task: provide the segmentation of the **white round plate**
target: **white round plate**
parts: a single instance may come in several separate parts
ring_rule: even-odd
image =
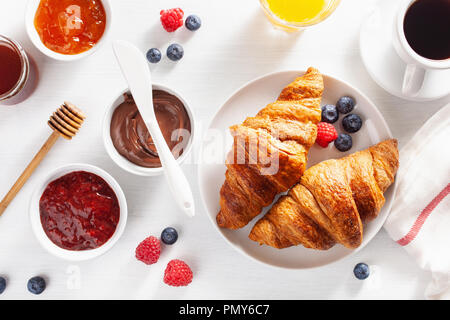
[[[285,71],[267,75],[248,83],[236,91],[217,112],[203,138],[198,176],[201,195],[204,205],[213,225],[234,248],[245,255],[266,264],[278,267],[293,269],[300,269],[317,267],[329,264],[343,258],[365,246],[376,234],[382,226],[390,210],[395,190],[395,183],[385,194],[386,202],[377,219],[368,224],[365,229],[363,242],[357,250],[350,250],[338,245],[327,251],[319,251],[297,246],[279,250],[268,246],[261,246],[247,237],[255,223],[266,212],[267,208],[244,228],[237,230],[230,230],[217,227],[216,215],[219,211],[219,191],[224,181],[225,167],[225,157],[232,145],[232,139],[227,128],[232,125],[241,123],[247,116],[254,116],[257,112],[268,104],[276,100],[282,89],[297,77],[302,75],[305,71]],[[359,114],[364,122],[362,129],[353,136],[353,148],[345,153],[339,152],[331,143],[326,150],[316,145],[310,149],[308,167],[321,161],[332,158],[339,158],[351,153],[361,150],[391,137],[391,133],[383,117],[376,107],[368,98],[355,88],[340,80],[324,75],[325,90],[323,95],[322,104],[335,104],[340,97],[346,95],[352,96],[356,102],[356,106],[353,112]],[[342,115],[336,125],[338,132],[343,132],[340,122]]]
[[[368,72],[375,82],[385,90],[394,95],[403,99],[414,101],[429,101],[441,98],[449,94],[450,70],[428,70],[426,76],[423,86],[417,96],[413,97],[407,96],[402,93],[402,88],[403,78],[406,66],[405,62],[400,58],[392,44],[392,37],[394,26],[394,19],[399,5],[398,1],[383,0],[370,16],[365,20],[360,29],[360,52],[362,60]]]

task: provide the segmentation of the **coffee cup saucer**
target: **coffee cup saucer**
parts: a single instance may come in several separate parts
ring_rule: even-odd
[[[413,97],[402,94],[402,85],[406,64],[399,56],[393,47],[392,40],[394,19],[396,15],[398,3],[390,0],[380,2],[382,3],[364,20],[360,30],[360,52],[362,59],[367,71],[376,83],[385,90],[396,96],[407,100],[418,101],[428,101],[438,99],[450,94],[450,70],[428,70],[424,82],[423,86],[417,95]]]

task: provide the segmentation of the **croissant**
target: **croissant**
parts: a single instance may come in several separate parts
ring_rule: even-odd
[[[322,76],[316,68],[309,68],[306,73],[283,89],[277,101],[268,105],[255,116],[247,118],[242,124],[233,126],[229,129],[234,138],[232,150],[227,154],[225,181],[220,191],[220,211],[217,215],[216,219],[219,226],[232,229],[242,228],[261,212],[262,208],[272,203],[277,194],[286,191],[299,180],[305,170],[308,150],[315,142],[317,131],[316,125],[321,119],[320,103],[324,87]]]
[[[287,195],[280,198],[266,215],[255,224],[249,236],[251,240],[277,248],[284,248],[301,244],[307,248],[326,250],[339,243],[348,248],[356,248],[361,244],[363,236],[363,224],[376,218],[385,201],[383,194],[394,181],[394,177],[399,165],[397,143],[396,139],[390,139],[364,150],[337,160],[330,160],[324,161],[306,170],[299,183],[291,189]]]

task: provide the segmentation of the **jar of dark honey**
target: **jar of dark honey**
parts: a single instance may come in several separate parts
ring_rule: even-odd
[[[11,105],[17,104],[28,98],[31,93],[35,76],[33,68],[29,58],[27,54],[20,44],[15,41],[4,36],[0,35],[0,104]]]

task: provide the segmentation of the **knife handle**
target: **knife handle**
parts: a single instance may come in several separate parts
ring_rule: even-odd
[[[149,122],[147,124],[148,129],[149,127],[152,139],[156,146],[161,163],[164,168],[164,172],[171,191],[174,196],[176,201],[179,206],[188,216],[193,217],[195,214],[195,205],[192,192],[189,184],[185,175],[169,148],[159,128],[155,128],[156,118],[155,121]]]

